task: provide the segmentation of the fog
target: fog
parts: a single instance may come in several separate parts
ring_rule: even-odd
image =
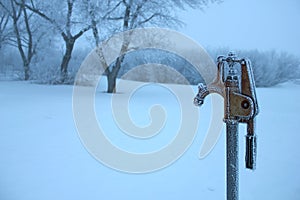
[[[181,15],[182,19],[186,24],[183,28],[179,29],[182,33],[186,34],[194,39],[202,45],[206,47],[226,47],[242,49],[251,49],[266,50],[275,49],[279,51],[286,51],[300,56],[300,38],[300,28],[299,24],[300,20],[300,1],[296,0],[288,0],[284,1],[280,0],[224,0],[224,2],[219,4],[211,4],[202,11],[196,10],[189,10]]]

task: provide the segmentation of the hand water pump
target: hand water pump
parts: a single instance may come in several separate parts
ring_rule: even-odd
[[[227,173],[226,177],[227,181],[227,200],[238,200],[238,123],[247,123],[246,146],[246,154],[245,156],[246,168],[253,170],[255,169],[256,159],[256,146],[257,146],[255,130],[255,118],[258,113],[258,106],[255,89],[255,84],[251,64],[249,60],[245,58],[241,59],[237,57],[234,53],[230,52],[227,57],[223,56],[219,56],[217,59],[217,63],[218,71],[217,76],[213,82],[209,85],[199,84],[198,89],[198,93],[194,100],[194,104],[197,106],[201,106],[204,102],[204,98],[211,93],[217,93],[224,97],[224,121],[226,124],[226,159]]]

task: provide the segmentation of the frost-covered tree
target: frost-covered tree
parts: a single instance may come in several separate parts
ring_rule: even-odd
[[[1,5],[0,8],[0,50],[2,49],[3,45],[5,45],[9,38],[10,34],[8,29],[9,19],[10,16],[9,15],[6,11]]]
[[[187,8],[197,8],[199,9],[205,7],[208,3],[212,2],[216,2],[219,0],[176,0],[178,1],[171,0],[167,0],[163,1],[159,0],[108,0],[106,4],[107,8],[107,12],[102,15],[103,19],[108,21],[113,25],[109,27],[112,35],[117,32],[132,30],[130,29],[145,27],[149,26],[170,27],[176,27],[181,25],[183,23],[178,19],[177,13]],[[113,64],[113,66],[105,66],[108,83],[107,93],[111,93],[115,92],[116,83],[116,79],[120,70],[123,61],[125,56],[127,56],[123,53],[128,51],[129,43],[130,39],[125,37],[125,39],[123,40],[119,56]],[[97,41],[98,38],[96,33],[101,33],[98,31],[94,31],[95,40]],[[102,54],[101,50],[99,50],[99,54]],[[98,57],[103,58],[101,55]],[[94,12],[91,12],[91,16]]]
[[[44,1],[32,0],[24,6],[51,24],[54,29],[60,34],[63,40],[65,45],[65,49],[63,57],[60,65],[60,69],[61,73],[60,82],[65,83],[68,77],[68,69],[69,63],[71,59],[75,43],[81,36],[91,28],[90,24],[86,24],[85,20],[82,17],[80,7],[81,2],[74,0],[52,1],[46,2]]]
[[[282,52],[278,54],[277,63],[278,61],[278,71],[276,75],[276,78],[282,82],[289,80],[294,79],[300,78],[300,71],[299,73],[300,67],[300,59],[293,55],[286,52]]]
[[[7,35],[2,39],[7,39],[9,44],[16,47],[20,54],[23,63],[24,75],[24,80],[28,80],[30,77],[30,65],[35,54],[36,49],[40,39],[41,35],[37,34],[38,25],[35,19],[32,14],[25,6],[25,0],[8,0],[6,1],[0,2],[0,5],[5,12],[4,16],[7,15],[11,19],[12,33],[11,35]],[[3,18],[3,28],[6,28],[9,19]]]

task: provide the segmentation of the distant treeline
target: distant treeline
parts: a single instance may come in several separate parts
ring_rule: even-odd
[[[123,62],[120,70],[118,76],[120,78],[149,82],[188,84],[196,85],[204,80],[200,73],[185,59],[177,55],[157,49],[147,49],[130,52],[126,55]],[[246,57],[250,59],[253,67],[257,87],[268,87],[294,79],[300,79],[300,59],[294,55],[284,52],[278,52],[274,50],[267,51],[251,50],[235,50],[236,54],[240,57]],[[47,49],[48,53],[43,56],[38,57],[33,63],[31,70],[31,81],[36,81],[40,83],[51,84],[56,83],[60,75],[59,70],[59,60],[57,59],[60,55],[58,51]],[[15,80],[22,80],[23,76],[23,71],[21,61],[16,54],[15,49],[9,49],[1,54],[2,60],[0,67],[0,79]],[[89,53],[89,49],[76,49],[70,63],[68,84],[72,84],[77,71],[86,55]],[[211,49],[206,50],[214,61],[220,55],[226,55],[230,50],[226,48]]]

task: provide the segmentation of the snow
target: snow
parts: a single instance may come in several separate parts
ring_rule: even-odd
[[[105,166],[92,157],[82,144],[76,130],[73,118],[72,107],[72,86],[52,86],[31,84],[27,82],[13,82],[1,81],[0,86],[0,120],[1,124],[0,141],[0,200],[26,200],[55,199],[59,200],[72,199],[207,199],[225,199],[225,141],[223,132],[212,152],[202,160],[198,159],[199,151],[209,124],[211,108],[211,104],[209,98],[200,109],[200,116],[198,132],[191,146],[183,156],[170,166],[155,172],[144,174],[133,174],[117,171]],[[245,126],[240,124],[240,199],[247,200],[259,199],[288,200],[300,199],[300,161],[299,156],[300,126],[298,114],[300,110],[300,85],[290,82],[271,88],[261,88],[257,89],[260,111],[257,120],[258,148],[257,168],[254,172],[244,169],[244,144]],[[135,94],[129,103],[129,109],[133,121],[141,126],[149,124],[148,109],[154,104],[162,104],[168,117],[162,132],[149,141],[143,140],[139,141],[122,134],[112,119],[112,115],[109,106],[102,106],[111,101],[111,95],[102,92],[106,86],[100,84],[96,94],[96,106],[98,121],[105,121],[103,129],[109,130],[111,135],[107,136],[112,142],[130,151],[148,152],[160,148],[172,138],[178,128],[178,103],[172,94],[161,86],[154,84],[147,85]],[[125,95],[121,92],[116,95]]]

